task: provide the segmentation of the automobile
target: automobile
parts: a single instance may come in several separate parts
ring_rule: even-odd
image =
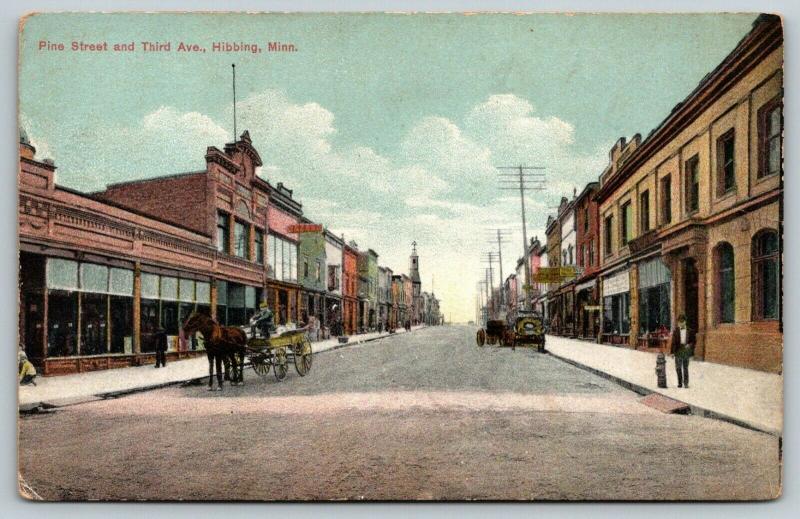
[[[539,352],[544,352],[545,348],[545,330],[544,321],[541,315],[535,311],[520,311],[515,321],[513,328],[512,348],[521,345],[536,345]]]

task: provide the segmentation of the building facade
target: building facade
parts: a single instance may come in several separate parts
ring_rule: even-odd
[[[597,195],[600,218],[604,340],[642,348],[666,348],[671,330],[680,314],[697,333],[696,356],[711,361],[775,372],[782,370],[782,148],[783,44],[780,18],[763,14],[754,24],[752,31],[644,141],[637,136],[627,143],[622,138],[612,150],[609,168],[603,173]]]
[[[597,274],[599,267],[599,239],[598,206],[594,197],[599,186],[598,182],[592,182],[587,185],[575,201],[575,208],[577,267],[579,274],[575,284],[576,326],[576,335],[580,338],[590,340],[598,340],[600,331],[600,312],[599,287],[597,281]]]

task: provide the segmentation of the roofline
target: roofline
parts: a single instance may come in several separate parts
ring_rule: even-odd
[[[597,202],[602,202],[606,199],[641,166],[700,116],[709,106],[715,102],[746,74],[761,62],[763,58],[783,44],[783,34],[781,17],[770,14],[760,14],[753,23],[753,28],[744,36],[733,50],[708,74],[704,77],[690,94],[674,107],[670,114],[654,129],[646,137],[619,168],[617,172],[601,186],[595,196]]]
[[[198,170],[200,171],[187,172],[141,179],[108,184],[107,184],[103,190],[87,193],[90,195],[94,195],[102,193],[106,191],[110,188],[114,188],[118,187],[157,181],[201,174],[206,174],[208,170]]]
[[[212,236],[203,232],[163,219],[141,211],[136,210],[113,201],[95,197],[94,194],[87,193],[56,184],[55,189],[88,199],[118,209],[123,210],[132,214],[183,230],[207,238],[211,238]]]

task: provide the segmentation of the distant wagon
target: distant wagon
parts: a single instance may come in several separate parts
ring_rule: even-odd
[[[496,319],[487,321],[486,328],[482,328],[478,330],[476,338],[477,345],[481,347],[486,344],[493,345],[498,344],[505,346],[511,346],[512,334],[509,329],[505,320]]]

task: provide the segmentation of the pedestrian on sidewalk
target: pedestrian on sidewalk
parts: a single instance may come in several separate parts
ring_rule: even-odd
[[[695,341],[695,334],[693,330],[688,329],[686,318],[683,314],[678,317],[678,324],[672,333],[671,346],[671,352],[674,357],[678,381],[678,387],[689,388],[689,359],[693,356],[693,352]]]
[[[18,359],[19,385],[30,385],[28,384],[36,385],[34,379],[37,374],[35,367],[29,361],[25,352],[19,350]]]
[[[156,359],[155,368],[166,367],[166,354],[168,347],[168,340],[166,332],[163,327],[159,327],[154,336]]]

